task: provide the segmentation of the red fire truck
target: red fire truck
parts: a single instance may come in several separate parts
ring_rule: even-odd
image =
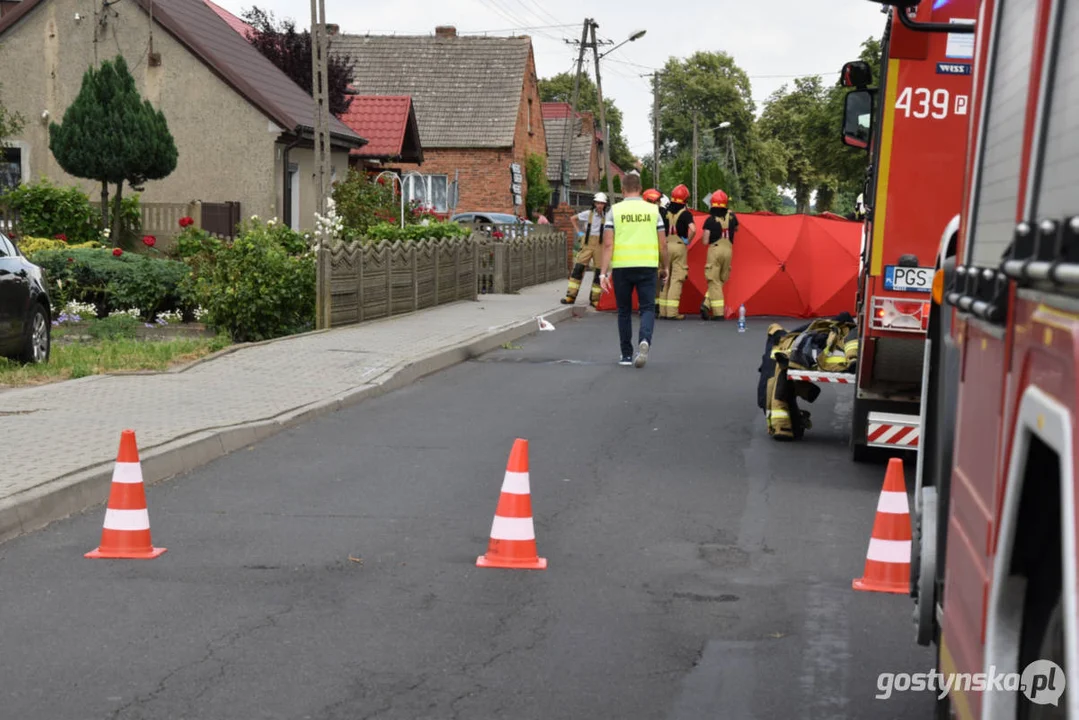
[[[860,265],[857,309],[860,334],[850,444],[856,462],[871,456],[871,447],[917,451],[921,434],[919,414],[926,333],[931,307],[929,299],[942,234],[953,235],[960,206],[971,85],[972,27],[978,0],[926,0],[905,12],[890,11],[885,30],[879,87],[871,89],[871,68],[864,62],[847,63],[842,72],[843,85],[854,88],[846,97],[843,132],[843,143],[869,151],[871,158],[864,197],[867,211]],[[949,33],[925,33],[916,28],[932,23],[953,30]]]
[[[954,236],[945,235],[938,253],[925,354],[920,448],[916,477],[911,586],[919,644],[936,643],[940,673],[984,674],[990,681],[1004,672],[1025,675],[1034,661],[1050,661],[1060,668],[1018,692],[960,683],[938,705],[938,718],[1079,718],[1079,658],[1076,559],[1076,436],[1079,347],[1079,3],[1075,0],[980,0],[976,9],[969,140],[963,160],[962,211]],[[913,12],[928,43],[944,43],[950,29],[926,13],[950,4],[942,0],[875,0],[892,5],[893,16]],[[914,189],[923,197],[955,192],[942,181],[920,181]]]

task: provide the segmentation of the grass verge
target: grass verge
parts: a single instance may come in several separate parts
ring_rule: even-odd
[[[227,337],[185,338],[155,341],[124,338],[112,338],[90,343],[54,344],[48,364],[26,365],[0,357],[0,387],[14,387],[47,383],[118,371],[163,370],[175,364],[193,361],[224,348],[230,344]]]

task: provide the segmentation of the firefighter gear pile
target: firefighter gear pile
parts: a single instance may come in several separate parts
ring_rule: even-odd
[[[808,325],[789,331],[774,322],[768,329],[765,351],[759,368],[758,405],[764,412],[769,435],[777,440],[798,440],[811,425],[810,413],[798,408],[798,398],[813,404],[821,390],[814,383],[788,380],[786,371],[790,368],[826,372],[854,372],[858,351],[858,334],[855,322],[848,313],[842,313],[836,317],[816,320]]]
[[[603,225],[608,211],[606,194],[601,192],[594,196],[592,209],[577,216],[577,219],[586,223],[583,235],[568,282],[566,296],[561,300],[562,304],[574,304],[578,295],[585,271],[591,266],[593,273],[593,280],[590,292],[590,304],[597,308],[602,292],[599,277],[600,264],[602,260],[602,243]],[[600,203],[604,206],[602,212],[596,208]]]

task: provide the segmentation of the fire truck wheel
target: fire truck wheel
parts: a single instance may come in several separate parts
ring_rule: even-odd
[[[912,582],[916,582],[916,636],[919,645],[928,646],[933,643],[936,633],[936,580],[938,513],[937,493],[935,487],[923,487],[922,492],[921,509],[916,526],[916,545],[912,560]]]

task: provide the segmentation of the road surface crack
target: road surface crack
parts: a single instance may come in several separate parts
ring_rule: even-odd
[[[220,652],[234,646],[247,636],[269,627],[275,627],[279,618],[291,612],[295,607],[291,605],[284,609],[268,615],[256,624],[249,627],[230,631],[208,642],[205,654],[197,660],[176,667],[159,680],[155,688],[144,696],[136,697],[116,709],[111,716],[112,720],[119,720],[130,708],[141,708],[153,702],[168,689],[170,681],[179,674],[216,660],[215,656]],[[194,697],[186,701],[185,705],[190,708],[210,690],[226,673],[227,667],[223,662],[214,677],[204,683],[201,691]]]

